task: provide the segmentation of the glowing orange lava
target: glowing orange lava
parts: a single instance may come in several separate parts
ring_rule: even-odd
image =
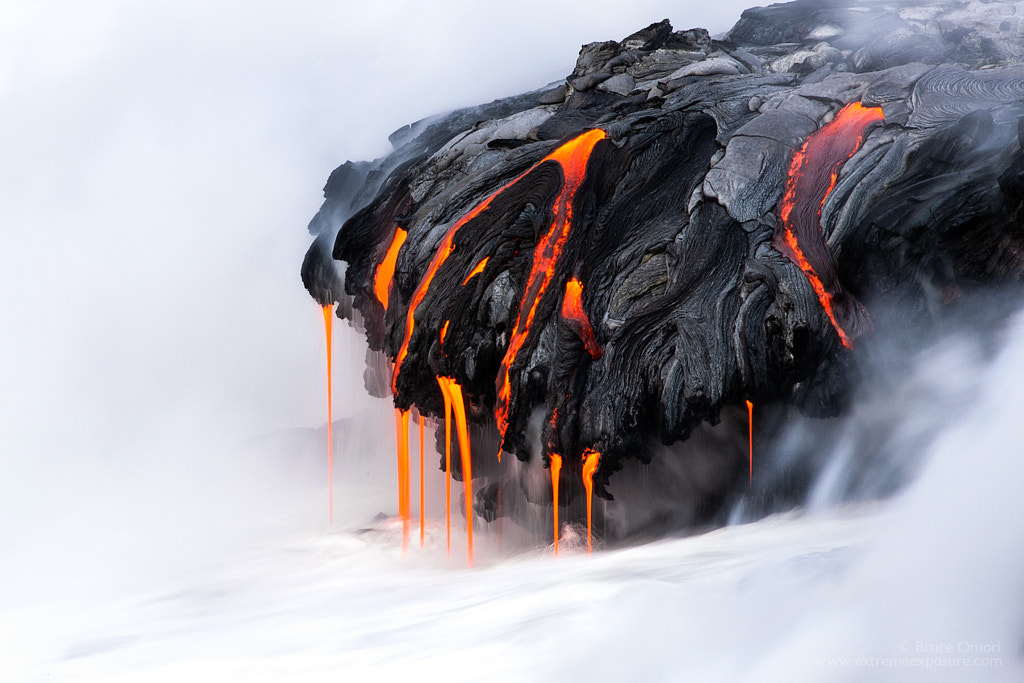
[[[599,464],[601,453],[588,448],[584,451],[582,472],[586,495],[587,525],[587,543],[588,553],[592,551],[592,508],[593,476]]]
[[[465,513],[467,526],[467,562],[469,566],[473,566],[472,482],[470,442],[468,432],[463,394],[461,386],[452,378],[437,377],[443,393],[447,394],[451,406],[454,410],[456,420],[460,451],[464,492]]]
[[[399,251],[407,236],[407,231],[397,227],[394,236],[384,258],[377,268],[374,278],[374,290],[377,298],[381,303],[386,311],[389,304],[390,289]]]
[[[752,481],[753,446],[753,403],[749,400],[745,401],[748,413],[748,431],[749,453],[749,480]]]
[[[451,398],[448,392],[447,385],[441,378],[437,378],[443,396],[445,415],[445,473],[446,503],[445,507],[446,511],[446,531],[447,553],[450,557],[451,525],[451,445],[451,423],[452,407]]]
[[[567,282],[562,305],[561,314],[576,334],[583,341],[587,352],[594,360],[598,359],[603,355],[603,350],[598,344],[588,317],[583,309],[582,300],[583,287],[578,278],[574,277]]]
[[[537,309],[554,274],[555,268],[571,228],[573,201],[576,192],[585,178],[587,163],[595,145],[606,136],[603,130],[595,129],[582,134],[561,146],[546,158],[558,162],[562,168],[564,176],[563,186],[553,206],[554,218],[550,227],[535,247],[531,268],[510,340],[500,368],[496,384],[497,398],[495,412],[499,432],[503,441],[508,422],[508,408],[511,397],[510,380],[511,367],[528,337]]]
[[[409,460],[408,446],[409,412],[396,409],[397,464],[399,488],[399,513],[403,526],[403,538],[402,542],[403,552],[407,550],[409,537],[410,505]]]
[[[422,415],[417,412],[417,419],[419,434],[419,463],[420,489],[419,493],[420,509],[420,541],[421,549],[425,545],[425,494],[424,471],[424,420]]]
[[[844,346],[851,349],[853,340],[837,321],[833,306],[835,293],[822,280],[822,268],[831,268],[831,261],[821,229],[821,210],[827,198],[835,186],[841,166],[861,147],[867,129],[872,123],[885,120],[880,107],[864,107],[858,101],[844,106],[832,121],[811,135],[794,154],[790,164],[785,193],[780,204],[780,219],[784,228],[782,250],[804,272]]]
[[[328,467],[329,513],[329,521],[333,525],[333,426],[332,393],[332,335],[333,305],[322,306],[325,326],[327,371],[327,405],[328,419],[327,423]]]
[[[582,181],[589,155],[597,141],[605,137],[604,132],[598,129],[589,131],[566,143],[489,196],[450,227],[441,241],[423,277],[413,295],[407,312],[404,339],[395,360],[392,382],[393,392],[397,391],[397,384],[402,365],[408,353],[408,349],[415,326],[415,312],[424,298],[437,271],[455,249],[454,239],[459,229],[487,209],[496,197],[545,162],[554,160],[561,165],[566,178],[562,191],[556,204],[556,217],[551,233],[560,222],[568,225],[571,208],[571,199],[566,208],[559,212],[557,206],[566,203],[566,194],[572,195]],[[559,253],[564,237],[558,245]],[[540,295],[547,285],[545,280]],[[542,240],[543,245],[548,240]]]
[[[490,257],[484,257],[473,269],[466,277],[461,283],[464,287],[471,279],[483,271]]]
[[[554,541],[554,553],[557,557],[559,550],[559,479],[562,460],[560,455],[553,453],[549,454],[550,464],[553,499],[553,519]]]

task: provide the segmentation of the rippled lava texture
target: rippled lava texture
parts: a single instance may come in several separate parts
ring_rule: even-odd
[[[325,203],[309,226],[316,237],[301,270],[312,297],[364,328],[370,349],[366,382],[372,392],[444,420],[438,377],[450,377],[464,388],[469,420],[484,437],[474,439],[473,471],[502,451],[529,458],[531,424],[539,426],[544,456],[561,455],[563,476],[582,473],[585,453],[601,453],[593,487],[600,496],[624,457],[650,458],[652,444],[684,441],[699,423],[716,423],[724,411],[781,402],[819,416],[839,413],[848,397],[858,348],[891,309],[919,330],[991,286],[1015,287],[1021,279],[1024,105],[1024,19],[1010,3],[794,3],[747,11],[728,35],[713,41],[703,29],[676,31],[664,20],[617,42],[586,44],[565,83],[413,124],[393,134],[394,153],[375,162],[347,163],[333,172],[325,189]],[[748,476],[746,459],[737,459],[723,489]],[[331,259],[347,263],[341,283]]]

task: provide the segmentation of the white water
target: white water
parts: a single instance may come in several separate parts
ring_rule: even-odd
[[[700,24],[722,31],[738,16],[740,4],[681,15],[676,2],[449,4],[381,2],[359,14],[337,3],[112,2],[0,2],[0,214],[5,238],[0,260],[3,327],[0,387],[0,679],[109,681],[413,679],[578,680],[1021,680],[1024,514],[1018,386],[1024,378],[1024,323],[1016,321],[1005,351],[989,364],[970,341],[949,342],[918,360],[906,396],[971,397],[970,411],[930,413],[928,400],[891,402],[901,416],[893,441],[938,429],[917,481],[895,500],[853,508],[829,508],[844,468],[827,469],[810,512],[594,556],[566,553],[556,561],[543,548],[499,558],[492,538],[481,537],[478,568],[463,569],[456,535],[452,562],[444,560],[442,527],[433,521],[426,550],[401,555],[398,529],[371,516],[394,509],[389,444],[353,439],[338,457],[338,525],[329,531],[316,439],[287,429],[323,426],[322,319],[298,281],[298,265],[309,240],[302,227],[320,203],[318,189],[337,162],[385,153],[387,132],[423,115],[532,88],[568,72],[580,42],[616,38],[668,15],[679,29]],[[361,349],[354,333],[336,327],[336,416],[371,414],[389,434],[388,407],[362,396]],[[856,425],[878,407],[860,405]],[[839,442],[834,461],[850,457]],[[522,50],[526,33],[541,36]]]

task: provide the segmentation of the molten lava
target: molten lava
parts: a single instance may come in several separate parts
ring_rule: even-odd
[[[585,348],[592,359],[596,360],[600,358],[604,351],[598,344],[588,317],[583,309],[582,300],[583,287],[578,278],[574,277],[567,282],[561,310],[561,314],[576,334],[584,343]]]
[[[552,453],[549,455],[550,464],[553,500],[553,520],[554,542],[554,553],[557,557],[559,550],[559,479],[562,460],[560,455]]]
[[[445,472],[446,506],[446,541],[447,553],[450,557],[451,515],[451,426],[452,404],[444,378],[438,378],[438,383],[442,393],[444,403],[445,419]],[[447,324],[444,329],[447,329]]]
[[[399,488],[399,514],[401,518],[403,527],[403,551],[407,550],[408,544],[410,513],[409,455],[408,446],[409,411],[396,410],[397,464]]]
[[[753,446],[753,403],[749,400],[745,401],[748,413],[748,432],[749,454],[749,480],[752,481]]]
[[[489,261],[489,257],[484,257],[473,269],[466,277],[461,283],[464,287],[471,279],[483,271],[486,266],[487,262]]]
[[[790,164],[785,193],[781,201],[779,214],[783,229],[782,242],[778,245],[806,276],[843,345],[852,348],[851,334],[838,322],[834,306],[834,299],[841,290],[821,227],[821,210],[827,198],[835,186],[841,166],[861,147],[867,129],[871,124],[885,120],[880,107],[864,107],[858,101],[844,106],[832,121],[811,135],[793,156]]]
[[[332,334],[333,306],[327,305],[322,307],[325,327],[327,370],[327,410],[328,414],[327,429],[329,513],[329,521],[333,525],[333,421],[332,398]]]
[[[583,456],[583,462],[582,473],[586,496],[587,532],[587,543],[588,553],[592,551],[592,505],[593,483],[593,476],[599,464],[601,454],[591,449],[585,449]]]
[[[579,136],[561,146],[545,159],[556,161],[562,168],[565,180],[553,207],[554,218],[550,227],[535,247],[531,268],[510,340],[499,370],[496,386],[497,397],[495,412],[499,432],[503,441],[508,423],[508,408],[511,397],[510,378],[511,367],[529,335],[536,312],[554,274],[555,268],[571,229],[573,202],[576,192],[585,178],[587,163],[595,145],[606,136],[603,130],[593,129]]]
[[[464,400],[461,386],[454,379],[445,377],[438,377],[438,382],[447,399],[447,403],[454,409],[457,427],[461,458],[467,528],[467,562],[469,566],[473,566],[472,487],[471,454]]]
[[[374,277],[374,289],[376,296],[386,311],[388,308],[391,285],[399,251],[407,236],[407,231],[396,227],[394,236],[384,258],[377,268]]]
[[[420,522],[420,541],[421,549],[425,545],[425,494],[424,471],[424,419],[422,414],[417,413],[417,419],[419,435],[419,474],[420,488],[419,492],[420,512],[419,518]]]

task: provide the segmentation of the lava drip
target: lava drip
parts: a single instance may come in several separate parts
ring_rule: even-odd
[[[326,342],[327,382],[327,411],[328,415],[327,428],[328,481],[329,507],[329,522],[333,525],[333,420],[332,397],[332,337],[333,305],[324,305],[322,309],[324,318]]]
[[[425,493],[424,470],[424,417],[417,411],[417,420],[419,435],[419,479],[420,485],[419,496],[420,510],[419,508],[420,536],[420,545],[422,549],[425,544]]]
[[[561,314],[563,318],[573,331],[583,342],[587,352],[595,361],[603,355],[603,350],[597,342],[592,326],[582,304],[582,295],[583,287],[578,278],[574,277],[567,282],[561,310]]]
[[[592,509],[593,477],[599,464],[601,454],[595,450],[587,448],[583,454],[583,461],[582,474],[586,495],[587,535],[587,545],[588,553],[592,551]]]
[[[586,176],[587,163],[595,145],[606,136],[603,130],[594,129],[579,136],[561,146],[545,159],[560,163],[564,176],[563,185],[554,203],[553,209],[554,217],[549,229],[541,238],[535,247],[530,271],[507,349],[500,366],[496,386],[495,414],[502,445],[508,424],[508,413],[511,396],[510,378],[511,368],[530,333],[535,314],[555,272],[555,268],[571,229],[573,202],[576,193]]]
[[[753,404],[750,400],[746,400],[745,402],[748,414],[748,432],[749,454],[749,481],[752,481],[753,446]]]
[[[857,101],[843,107],[831,122],[812,134],[794,154],[790,163],[785,192],[779,206],[780,228],[776,232],[774,245],[803,271],[843,345],[852,349],[852,340],[866,323],[863,310],[841,284],[821,226],[822,207],[835,186],[841,167],[860,148],[869,125],[885,120],[881,107],[865,107]]]
[[[397,261],[399,251],[407,236],[407,231],[396,227],[395,233],[384,258],[377,268],[374,277],[374,293],[386,312],[388,308],[391,285]]]
[[[473,566],[472,486],[471,453],[462,388],[455,379],[445,377],[436,378],[446,399],[446,406],[450,406],[454,411],[456,420],[460,451],[465,504],[465,513],[467,525],[467,562],[469,566]],[[447,439],[450,432],[446,432]]]
[[[461,284],[464,286],[472,279],[483,271],[489,261],[489,257],[485,256],[472,270],[464,279]]]
[[[443,396],[445,419],[445,484],[446,502],[445,506],[446,514],[446,545],[447,553],[450,557],[451,531],[451,425],[452,407],[451,398],[448,392],[446,383],[439,376],[438,383]]]
[[[549,454],[550,463],[553,504],[554,553],[557,557],[559,550],[559,480],[562,461],[561,456],[555,453]]]
[[[408,448],[409,411],[395,410],[396,418],[397,458],[399,490],[399,514],[402,521],[403,531],[402,547],[404,552],[408,549],[410,513],[409,455]]]

